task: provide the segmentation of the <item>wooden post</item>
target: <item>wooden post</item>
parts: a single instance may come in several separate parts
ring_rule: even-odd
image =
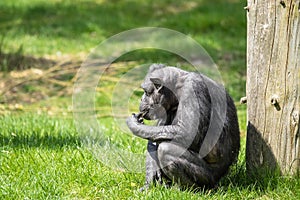
[[[300,170],[300,131],[299,126],[300,122],[299,118],[300,110],[300,6],[300,0],[248,0],[248,4],[246,8],[248,24],[247,27],[247,98],[248,120],[246,150],[246,164],[248,172],[256,172],[262,169],[266,169],[272,172],[278,168],[282,174],[293,174]]]

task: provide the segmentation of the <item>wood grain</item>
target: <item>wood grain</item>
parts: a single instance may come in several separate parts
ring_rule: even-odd
[[[255,169],[266,168],[273,170],[278,169],[284,174],[292,174],[300,170],[300,132],[299,127],[300,97],[300,13],[299,0],[248,0],[247,13],[247,88],[248,125],[247,130],[246,157],[247,169],[250,171]]]

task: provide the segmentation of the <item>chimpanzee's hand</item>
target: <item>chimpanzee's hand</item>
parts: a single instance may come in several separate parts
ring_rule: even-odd
[[[130,130],[134,133],[135,133],[135,131],[138,125],[143,124],[143,121],[142,123],[140,122],[139,121],[139,120],[136,114],[134,113],[133,112],[132,116],[128,117],[126,121],[127,124]]]

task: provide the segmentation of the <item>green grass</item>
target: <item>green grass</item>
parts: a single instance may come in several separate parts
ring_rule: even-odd
[[[257,180],[246,175],[245,165],[246,106],[237,104],[239,120],[242,136],[242,146],[238,163],[233,166],[229,174],[221,180],[218,189],[211,191],[203,191],[181,190],[175,185],[168,189],[162,186],[152,187],[149,191],[141,193],[137,190],[144,185],[145,174],[113,169],[100,161],[98,155],[90,151],[76,130],[70,110],[73,103],[69,95],[57,97],[54,90],[51,97],[32,105],[14,105],[11,101],[0,105],[0,199],[195,199],[300,199],[300,177],[273,176]],[[32,67],[45,69],[55,61],[63,59],[65,55],[70,59],[87,56],[101,41],[122,31],[139,27],[150,26],[170,28],[191,36],[205,48],[217,64],[228,91],[235,101],[245,95],[246,66],[245,62],[246,44],[246,24],[244,7],[247,1],[233,0],[190,0],[184,1],[174,0],[51,0],[0,0],[0,72],[6,73],[15,70],[21,70]],[[130,152],[145,153],[146,141],[122,132],[110,114],[112,93],[115,81],[101,82],[101,89],[96,96],[97,113],[107,140],[117,147]],[[157,62],[166,63],[170,65],[184,65],[184,61],[179,57],[165,51],[144,49],[128,53],[117,60],[120,64],[108,74],[114,78],[121,78],[134,64],[126,62],[131,60],[138,64]],[[42,83],[37,81],[23,86],[16,91],[27,93],[43,90]],[[130,110],[136,110],[141,93],[136,91],[129,102]],[[73,76],[61,77],[69,80]]]
[[[144,174],[120,171],[112,169],[101,162],[83,143],[74,126],[72,118],[52,117],[45,115],[37,115],[25,113],[20,113],[16,115],[9,115],[0,117],[0,124],[2,128],[0,136],[0,199],[123,199],[251,199],[255,198],[268,199],[298,199],[300,195],[300,179],[288,177],[269,177],[259,180],[249,178],[245,171],[245,138],[242,139],[242,147],[238,163],[232,167],[231,172],[221,180],[218,188],[213,191],[203,191],[195,192],[191,190],[181,190],[175,185],[168,189],[163,186],[153,187],[147,192],[139,192],[138,189],[142,186],[145,179]],[[113,132],[117,140],[109,140],[121,148],[125,149],[132,144],[132,140],[125,139],[129,136],[115,131],[115,125],[111,119],[107,119],[101,122],[106,126],[108,137]],[[135,139],[135,151],[142,153],[145,151],[145,142]]]
[[[26,57],[46,57],[51,59],[55,57],[61,58],[61,55],[67,55],[73,58],[85,56],[105,39],[128,29],[149,26],[169,28],[183,33],[192,37],[203,46],[218,65],[227,89],[236,101],[245,94],[245,61],[246,27],[244,5],[247,3],[239,0],[214,0],[210,1],[200,0],[190,0],[186,1],[172,0],[153,1],[149,0],[116,0],[112,1],[104,0],[54,0],[50,1],[42,0],[1,0],[0,6],[0,52],[6,55],[0,61],[0,70],[5,70],[13,68],[25,68],[21,65],[32,66],[25,63],[11,62],[13,58],[26,60]],[[158,62],[174,65],[182,61],[178,56],[157,50],[142,50],[131,52],[118,60],[133,60],[141,63]],[[14,66],[6,66],[12,64]]]
[[[209,2],[201,0],[191,1],[167,0],[161,1],[139,0],[108,1],[106,0],[54,0],[50,1],[40,0],[16,0],[14,1],[4,0],[0,2],[0,30],[6,40],[5,50],[17,50],[22,44],[25,54],[41,55],[48,54],[54,54],[59,51],[62,53],[75,53],[88,51],[96,46],[104,39],[120,32],[131,28],[147,26],[159,26],[174,29],[197,38],[206,48],[218,50],[225,49],[230,50],[234,48],[237,53],[240,50],[244,50],[245,34],[245,17],[243,17],[243,3],[237,0],[230,0],[226,1],[214,0]],[[232,43],[232,39],[237,37],[241,40]]]

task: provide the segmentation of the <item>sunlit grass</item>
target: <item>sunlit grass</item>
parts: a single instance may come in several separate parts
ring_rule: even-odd
[[[54,95],[32,106],[13,103],[0,104],[0,199],[163,199],[300,199],[300,177],[267,177],[261,180],[252,179],[246,174],[245,156],[246,106],[236,103],[242,138],[238,163],[232,167],[228,175],[223,178],[216,190],[206,191],[181,190],[175,185],[169,188],[163,186],[151,187],[147,192],[138,192],[145,179],[144,173],[135,173],[113,168],[100,160],[101,155],[93,153],[85,143],[73,122],[71,97],[67,95],[58,97]],[[61,59],[67,55],[68,59],[84,59],[92,49],[107,38],[128,29],[147,26],[162,27],[174,29],[190,36],[199,42],[208,52],[217,64],[226,88],[236,101],[245,95],[245,81],[246,67],[245,63],[246,27],[244,6],[246,2],[235,0],[213,0],[209,1],[199,0],[163,0],[159,1],[143,0],[50,0],[0,0],[0,71],[6,73],[12,70],[23,69],[22,66],[8,66],[8,57],[18,61],[16,65],[24,65],[22,58],[34,58]],[[96,95],[96,114],[106,140],[117,148],[130,152],[143,154],[146,149],[146,141],[133,136],[119,127],[120,122],[125,120],[124,116],[114,116],[111,112],[112,93],[116,82],[107,79],[105,84],[101,83],[100,88]],[[116,62],[126,61],[109,75],[120,78],[134,65],[157,62],[172,65],[183,65],[185,61],[177,55],[164,51],[147,49],[131,52],[120,57]],[[130,110],[136,112],[141,92],[137,90],[132,96],[128,104]],[[30,92],[43,89],[38,82],[32,82],[17,91]],[[26,62],[26,67],[38,67],[45,68],[46,66],[32,66]],[[128,61],[135,61],[130,65]]]
[[[144,185],[144,173],[137,173],[115,170],[104,164],[85,146],[76,130],[71,118],[58,117],[20,113],[16,115],[0,116],[1,131],[0,136],[0,199],[61,199],[76,199],[80,198],[87,199],[154,199],[202,199],[231,199],[274,198],[282,198],[297,199],[300,194],[300,178],[276,177],[264,180],[253,180],[248,177],[245,170],[245,137],[243,137],[241,150],[238,163],[233,166],[229,174],[221,180],[218,189],[211,191],[180,190],[176,185],[169,188],[162,186],[153,187],[148,191],[142,193],[137,190]],[[112,144],[116,144],[121,148],[131,152],[130,146],[134,146],[134,151],[141,153],[145,152],[145,143],[141,140],[132,139],[131,135],[117,131],[112,119],[107,118],[101,122],[106,128],[106,134]]]
[[[263,180],[250,180],[245,171],[245,143],[246,107],[237,103],[240,127],[242,134],[242,146],[238,163],[232,167],[231,172],[221,180],[219,187],[213,191],[206,191],[180,190],[177,185],[167,188],[163,186],[153,187],[149,191],[142,193],[137,190],[143,186],[145,178],[144,173],[134,173],[116,169],[100,161],[101,152],[94,153],[90,151],[83,141],[74,124],[70,110],[71,101],[67,98],[54,98],[40,102],[39,107],[35,108],[34,105],[21,107],[16,105],[2,106],[2,115],[0,119],[1,130],[0,137],[0,181],[3,183],[0,188],[0,199],[7,199],[55,199],[59,198],[70,199],[78,198],[91,199],[128,199],[151,199],[155,198],[164,199],[195,199],[204,198],[208,199],[255,198],[263,196],[267,198],[282,197],[288,193],[298,195],[299,178],[275,178]],[[96,95],[96,108],[102,111],[97,113],[99,122],[106,139],[116,147],[129,152],[138,153],[144,153],[146,149],[146,141],[120,130],[118,121],[126,119],[118,118],[114,119],[111,113],[111,95],[112,82],[106,82],[106,86]],[[132,97],[132,108],[136,107],[141,93],[137,91]],[[279,193],[283,187],[286,193]]]
[[[1,51],[10,55],[17,52],[23,56],[46,57],[51,59],[73,58],[86,58],[90,51],[96,47],[104,40],[123,31],[140,27],[161,27],[173,29],[192,37],[204,47],[217,64],[227,88],[231,95],[237,100],[245,94],[245,85],[246,19],[243,8],[245,3],[235,0],[224,1],[220,0],[205,1],[201,0],[191,1],[173,1],[165,0],[161,1],[139,0],[126,1],[86,0],[65,1],[61,0],[50,1],[40,0],[1,0],[0,5],[0,34],[1,42],[0,47]],[[160,51],[137,51],[118,59],[138,61],[142,63],[157,62],[175,66],[181,59],[177,56]],[[6,70],[7,64],[5,59],[0,62],[0,70]]]

